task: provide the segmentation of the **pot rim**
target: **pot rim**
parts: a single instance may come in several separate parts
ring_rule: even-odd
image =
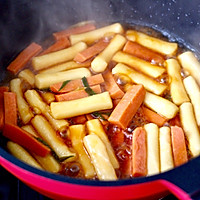
[[[176,176],[180,169],[188,170],[187,169],[194,166],[193,162],[197,160],[198,161],[200,162],[200,156],[191,160],[188,162],[178,167],[176,167],[168,171],[164,172],[154,175],[145,177],[141,177],[124,179],[120,179],[116,181],[106,181],[92,180],[76,178],[71,177],[45,171],[35,168],[21,161],[13,156],[5,150],[4,149],[0,147],[0,156],[20,168],[43,177],[63,182],[68,183],[79,185],[92,186],[112,186],[110,187],[117,186],[123,186],[135,184],[144,183],[162,179],[164,180],[168,180],[171,176]]]

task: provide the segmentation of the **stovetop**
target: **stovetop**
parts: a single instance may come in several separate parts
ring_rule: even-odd
[[[33,190],[15,177],[0,166],[0,200],[51,200],[51,199],[44,196]],[[166,196],[168,197],[164,197],[161,199],[159,200],[177,200],[176,196],[170,195]]]
[[[50,199],[40,194],[33,190],[29,187],[16,178],[4,169],[1,166],[0,168],[0,200],[50,200]]]

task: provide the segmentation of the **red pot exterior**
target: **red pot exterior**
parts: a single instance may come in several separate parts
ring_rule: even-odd
[[[181,199],[190,199],[190,197],[183,191],[179,188],[165,180],[158,180],[144,183],[127,185],[117,186],[101,186],[81,185],[69,183],[51,179],[46,177],[44,177],[26,170],[20,167],[1,157],[0,158],[0,162],[3,167],[22,181],[34,189],[42,194],[54,199],[60,199],[58,200],[67,199],[88,199],[86,200],[93,199],[98,200],[106,199],[112,200],[132,199],[130,200],[137,199],[151,199],[160,198],[168,194],[169,194],[169,190],[174,193],[178,197]]]

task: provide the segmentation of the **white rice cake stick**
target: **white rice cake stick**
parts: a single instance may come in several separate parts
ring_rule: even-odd
[[[39,110],[39,113],[37,114],[41,114],[42,113],[48,120],[52,126],[56,131],[60,131],[64,130],[68,127],[69,123],[65,120],[58,120],[53,118],[50,113],[50,108],[42,99],[36,90],[27,90],[24,94],[25,97],[30,106],[34,109],[32,110]]]
[[[47,154],[47,155],[43,157],[38,155],[34,153],[32,153],[33,156],[37,161],[45,170],[55,173],[59,172],[59,171],[61,168],[60,164],[57,161],[51,154]],[[39,136],[37,132],[35,130],[32,125],[27,125],[22,127],[20,127],[24,130],[28,132],[33,135],[33,136],[38,138]]]
[[[111,98],[109,94],[109,92],[104,92],[100,94],[97,94],[83,98],[69,101],[57,102],[52,102],[50,106],[50,108],[52,115],[55,119],[62,119],[76,116],[86,114],[100,110],[111,109],[113,106]]]
[[[95,57],[91,64],[91,67],[94,72],[103,72],[107,67],[110,60],[111,60],[113,56],[117,51],[121,50],[124,45],[126,41],[126,40],[122,35],[118,35],[118,33],[110,42],[108,46],[98,55]]]
[[[197,83],[193,77],[191,76],[189,76],[183,80],[184,85],[189,96],[191,100],[192,105],[193,105],[195,116],[198,126],[200,126],[200,89]]]
[[[58,156],[61,159],[65,159],[66,157],[66,161],[74,161],[72,160],[76,159],[76,154],[70,151],[67,146],[58,136],[55,131],[44,117],[40,115],[36,115],[32,120],[31,122],[33,126],[42,138],[48,143]]]
[[[188,146],[191,153],[194,158],[200,154],[200,135],[198,127],[196,121],[195,116],[193,111],[193,107],[191,103],[189,102],[185,102],[187,103],[183,103],[180,107],[180,117],[181,123],[185,133],[186,137],[188,141]]]
[[[160,95],[166,90],[167,86],[167,85],[162,84],[156,81],[145,75],[140,73],[133,69],[121,63],[119,63],[112,69],[112,73],[115,74],[123,74],[129,77],[134,83],[138,84],[142,84],[145,88],[145,89],[158,95]]]
[[[49,104],[54,101],[55,101],[55,97],[53,93],[51,92],[43,91],[41,92],[40,93],[40,94],[44,101],[48,104]]]
[[[170,132],[170,128],[168,127],[161,127],[159,130],[159,138],[160,156],[160,168],[161,172],[164,172],[169,170],[175,167],[174,166],[172,151],[171,137]]]
[[[38,137],[38,133],[36,131],[33,127],[32,125],[24,125],[26,126],[22,126],[21,128],[26,131],[30,133],[32,136],[37,137]]]
[[[57,65],[53,66],[50,68],[49,68],[39,71],[39,73],[46,73],[46,74],[50,73],[54,73],[68,70],[77,68],[88,67],[90,66],[90,62],[81,63],[77,63],[74,61],[70,61]]]
[[[133,56],[129,54],[125,53],[121,51],[119,52],[117,52],[112,59],[113,60],[116,62],[121,63],[127,64],[128,65],[133,68],[142,72],[147,75],[152,76],[150,77],[156,78],[162,75],[166,70],[165,68],[155,65],[151,64],[151,63],[141,59]]]
[[[36,90],[27,90],[24,94],[25,97],[28,103],[29,103],[33,110],[38,111],[37,115],[38,114],[43,113],[47,111],[48,106],[45,102],[44,103],[42,99]]]
[[[147,138],[147,174],[150,175],[158,174],[160,171],[160,167],[159,150],[159,144],[158,131],[158,127],[157,125],[153,123],[149,123],[149,124],[144,125],[144,128],[146,132]]]
[[[11,141],[8,141],[7,143],[7,147],[10,153],[17,158],[22,161],[26,163],[27,164],[31,165],[31,166],[39,169],[43,169],[37,161],[31,156],[29,152],[25,150],[22,146],[18,145],[18,144]]]
[[[43,114],[49,122],[51,125],[56,131],[60,131],[61,132],[66,130],[69,125],[68,121],[64,119],[55,119],[52,115],[50,111],[50,107],[48,105],[48,110]]]
[[[89,44],[90,44],[103,37],[105,34],[110,33],[118,33],[122,34],[124,32],[123,28],[120,23],[117,23],[107,26],[91,31],[84,33],[72,35],[70,37],[70,41],[72,45],[78,42],[83,41]]]
[[[135,33],[131,31],[133,30],[128,30],[126,33],[126,38],[131,41],[134,42],[136,42],[136,34],[133,34]]]
[[[35,81],[35,76],[31,70],[30,69],[26,69],[22,71],[18,74],[18,77],[23,79],[29,83],[32,87],[34,87]]]
[[[186,70],[191,75],[194,77],[200,87],[200,64],[198,60],[192,52],[188,51],[183,53],[178,56],[178,59],[182,66],[184,70]]]
[[[54,65],[72,60],[78,52],[82,51],[87,48],[87,46],[84,42],[80,42],[76,44],[75,45],[65,49],[54,52],[40,56],[36,57],[33,58],[32,61],[33,68],[36,70],[41,70]]]
[[[99,180],[117,180],[117,177],[114,169],[109,159],[109,157],[105,146],[101,139],[96,135],[94,134],[90,135],[88,135],[84,137],[83,142],[84,140],[84,144],[91,158],[92,162],[94,165]]]
[[[107,135],[104,130],[103,126],[102,126],[100,121],[98,119],[95,119],[87,121],[86,125],[89,132],[89,134],[94,134],[98,136],[99,136],[99,137],[104,143],[106,147],[108,154],[109,157],[112,164],[115,169],[118,169],[119,167],[119,163],[115,155],[114,151],[108,138]]]
[[[88,68],[76,68],[78,69],[73,69],[66,71],[59,72],[47,74],[43,73],[41,74],[37,74],[35,77],[35,84],[38,89],[43,89],[47,88],[51,85],[55,83],[67,81],[65,80],[72,80],[91,76],[91,73]]]
[[[46,155],[45,157],[39,156],[35,154],[33,154],[34,157],[41,166],[46,170],[53,173],[58,173],[60,171],[61,167],[57,160],[50,154]]]
[[[94,167],[89,156],[84,147],[83,142],[83,138],[85,137],[86,133],[85,129],[85,125],[79,124],[77,125],[73,125],[69,127],[69,132],[70,130],[69,136],[71,140],[72,144],[72,147],[75,149],[79,156],[79,161],[81,164],[83,168],[85,175],[86,178],[93,178],[96,174]]]
[[[185,88],[183,84],[182,78],[180,72],[181,74],[181,68],[177,60],[173,59],[169,59],[165,61],[165,64],[167,68],[167,72],[169,76],[170,90],[171,95],[172,99],[173,102],[177,105],[181,105],[182,103],[190,101],[190,100],[186,92]]]
[[[169,42],[156,38],[140,32],[132,30],[128,30],[126,33],[126,34],[128,38],[131,37],[132,41],[135,37],[135,41],[140,44],[148,48],[165,55],[174,55],[176,52],[178,48],[178,44],[176,43]]]
[[[179,109],[175,104],[168,100],[164,98],[148,92],[147,91],[145,97],[144,101],[144,104],[151,109],[161,115],[167,118],[167,119],[171,119],[176,116],[176,115],[179,110]]]
[[[25,100],[23,96],[22,88],[21,87],[21,80],[18,78],[14,79],[13,78],[10,82],[10,88],[11,92],[17,93],[16,94],[17,98],[17,102],[18,110],[20,116],[24,124],[27,124],[32,118],[34,116],[30,108],[29,107],[29,106]]]

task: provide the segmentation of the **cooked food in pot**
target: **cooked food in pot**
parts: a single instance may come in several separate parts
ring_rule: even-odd
[[[153,30],[145,32],[146,29],[130,28],[124,27],[118,23],[98,28],[92,22],[81,24],[53,34],[54,42],[47,47],[33,42],[21,52],[7,68],[12,77],[9,81],[2,83],[0,89],[0,129],[7,142],[6,146],[9,152],[19,159],[34,167],[51,172],[77,178],[105,180],[115,180],[119,179],[154,175],[174,168],[187,162],[200,154],[200,135],[198,126],[200,125],[200,64],[193,52],[179,47],[178,43],[168,41],[163,37],[157,37]]]

